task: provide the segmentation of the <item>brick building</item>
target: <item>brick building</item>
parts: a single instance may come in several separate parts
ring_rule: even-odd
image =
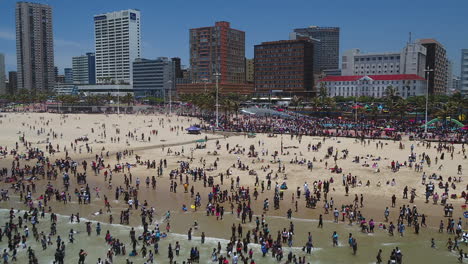
[[[313,59],[314,45],[312,41],[308,39],[297,39],[295,40],[286,40],[266,42],[255,46],[254,50],[255,58],[254,64],[255,64],[254,74],[255,92],[259,94],[271,93],[273,91],[279,91],[297,94],[303,94],[313,91],[314,82],[313,69]]]

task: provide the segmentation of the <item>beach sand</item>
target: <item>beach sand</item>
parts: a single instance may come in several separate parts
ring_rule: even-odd
[[[48,140],[55,147],[59,145],[60,152],[48,157],[51,161],[65,157],[65,146],[72,160],[90,162],[102,153],[107,164],[112,168],[117,162],[115,152],[133,149],[134,155],[125,157],[120,162],[136,163],[135,155],[140,156],[142,161],[166,159],[168,164],[161,177],[157,177],[157,189],[146,188],[145,178],[158,175],[156,171],[140,164],[131,169],[134,185],[137,177],[141,180],[139,199],[141,203],[146,200],[150,206],[156,209],[156,221],[162,221],[165,211],[171,211],[171,233],[160,246],[160,255],[156,259],[163,263],[167,262],[167,243],[183,242],[182,247],[200,246],[199,237],[202,230],[209,239],[203,247],[201,264],[210,262],[211,249],[220,240],[224,247],[231,234],[231,225],[240,223],[240,219],[230,213],[230,206],[227,201],[223,205],[227,213],[221,222],[212,216],[205,216],[205,207],[210,187],[203,188],[203,181],[189,182],[201,196],[202,207],[195,212],[190,208],[187,213],[180,210],[183,204],[189,206],[194,203],[189,193],[184,193],[181,183],[175,193],[169,191],[169,171],[178,168],[180,161],[189,161],[193,157],[190,168],[199,167],[212,168],[216,160],[217,168],[207,172],[207,176],[213,176],[216,185],[220,180],[219,173],[224,173],[224,184],[221,188],[229,190],[232,179],[240,178],[240,186],[249,187],[253,193],[255,176],[249,175],[249,171],[232,167],[239,161],[258,173],[259,181],[266,181],[265,177],[272,169],[274,177],[280,165],[285,167],[285,173],[278,173],[278,178],[272,181],[273,188],[260,194],[257,201],[252,201],[254,217],[266,214],[272,236],[276,237],[277,230],[289,227],[290,220],[294,223],[296,232],[292,249],[294,254],[303,256],[302,247],[307,240],[307,232],[312,232],[316,249],[307,260],[313,263],[373,263],[379,247],[383,249],[383,257],[386,261],[392,249],[398,245],[403,252],[405,263],[452,263],[456,261],[455,253],[449,253],[444,246],[450,235],[437,233],[439,221],[447,219],[443,217],[443,206],[424,202],[425,186],[421,184],[421,172],[415,172],[413,168],[402,167],[397,173],[388,168],[393,160],[402,163],[408,160],[412,144],[417,155],[425,153],[431,157],[433,165],[423,167],[427,175],[434,173],[444,176],[444,183],[449,176],[463,178],[454,193],[460,194],[466,187],[464,182],[466,173],[457,176],[457,167],[460,163],[466,168],[468,161],[461,156],[461,145],[455,145],[454,158],[445,152],[445,159],[433,164],[437,154],[435,142],[429,150],[419,142],[403,139],[404,150],[399,148],[400,141],[381,141],[384,148],[376,148],[377,140],[365,145],[353,138],[326,138],[302,136],[300,143],[297,137],[282,135],[272,138],[265,134],[258,134],[252,138],[240,133],[203,133],[199,135],[186,134],[185,128],[201,122],[195,118],[157,115],[96,115],[78,114],[62,115],[42,113],[4,113],[1,122],[0,146],[12,149],[18,141],[20,153],[26,151],[18,138],[24,134],[31,147],[45,150]],[[303,192],[305,181],[312,189],[313,182],[334,179],[328,198],[333,198],[335,206],[341,209],[341,204],[352,204],[356,194],[364,196],[364,207],[359,209],[368,220],[372,218],[379,224],[384,221],[385,206],[390,208],[390,220],[396,223],[401,205],[417,206],[419,213],[427,216],[427,228],[422,227],[419,235],[414,234],[413,228],[407,227],[405,237],[390,237],[386,231],[377,229],[374,234],[361,233],[358,225],[349,226],[348,222],[332,223],[334,213],[324,214],[323,200],[319,202],[316,209],[306,208],[304,198],[299,199],[297,213],[290,198],[299,186]],[[118,223],[120,212],[128,207],[122,199],[114,200],[114,190],[108,190],[102,171],[98,176],[88,169],[87,182],[91,189],[99,188],[101,198],[97,198],[93,190],[91,205],[79,205],[76,198],[66,205],[53,201],[49,204],[55,213],[63,215],[62,237],[66,238],[69,227],[82,231],[75,244],[67,248],[67,256],[77,259],[79,248],[84,248],[88,253],[87,263],[94,263],[98,257],[104,258],[107,247],[103,238],[98,240],[86,237],[84,224],[69,224],[66,216],[79,212],[81,217],[104,223],[103,230],[110,229],[112,234],[129,242],[128,227],[109,225],[109,214],[93,215],[102,208],[105,213],[103,197],[107,195],[111,203],[114,223]],[[273,209],[273,189],[276,181],[279,185],[286,181],[288,187],[277,211]],[[342,184],[342,173],[357,176],[362,186],[349,189],[349,196],[345,196],[345,188]],[[19,195],[10,190],[11,201],[0,201],[1,208],[28,209],[19,199]],[[347,245],[347,233],[353,233],[359,244],[358,256],[351,256],[352,251]],[[328,147],[333,147],[333,155],[338,151],[337,166],[343,169],[341,174],[331,173],[329,168],[335,166],[333,157],[325,158]],[[464,199],[448,199],[455,207],[453,218],[463,217]],[[94,153],[87,153],[84,142],[79,142],[75,152],[70,145],[76,138],[87,136]],[[402,198],[404,186],[416,189],[417,196],[413,204]],[[195,220],[199,223],[199,229],[194,233],[195,239],[191,242],[186,242],[186,233]],[[124,186],[123,173],[113,173],[112,186]],[[38,180],[34,199],[44,192],[48,180]],[[341,247],[331,248],[331,233],[338,230]],[[132,210],[130,225],[137,227],[141,224],[138,210]],[[11,155],[0,158],[0,168],[10,168],[13,159]],[[46,261],[41,263],[52,263],[54,247],[50,247],[45,254],[38,255]],[[312,170],[308,170],[307,165],[290,163],[296,159],[315,160]],[[271,256],[262,261],[259,245],[254,245],[257,263],[271,262]],[[205,149],[196,149],[196,140],[208,138]],[[247,154],[252,144],[260,156],[250,159]],[[317,220],[320,214],[324,215],[324,229],[317,229]],[[308,151],[308,144],[317,145],[320,141],[322,145],[318,152]],[[266,213],[262,211],[263,201],[267,197],[270,201],[270,208]],[[52,184],[59,189],[63,189],[61,175]],[[438,249],[430,249],[430,240],[433,236],[436,240]],[[72,176],[70,193],[79,186]],[[393,193],[397,196],[396,208],[390,207]],[[293,212],[293,220],[286,219],[286,211],[291,208]],[[244,233],[256,225],[252,222],[244,225]],[[284,150],[277,158],[271,155],[276,151],[281,152],[281,143]],[[125,263],[125,257],[117,257],[115,263]],[[20,160],[20,164],[35,164],[35,161]],[[8,211],[2,211],[0,216],[7,221]],[[111,143],[111,138],[120,137],[120,143]],[[144,263],[140,257],[132,258],[135,263]],[[134,133],[137,139],[125,137],[129,132]],[[362,157],[359,163],[352,162],[355,156]],[[231,169],[232,175],[226,179],[226,169]],[[10,184],[2,182],[0,188],[9,188]],[[347,159],[342,158],[344,149],[348,151]],[[375,161],[381,172],[371,167]],[[152,130],[158,130],[158,135],[150,135]],[[42,252],[39,242],[35,251]],[[5,247],[5,239],[0,244],[0,249]],[[52,131],[59,135],[56,139],[52,137]],[[387,184],[395,178],[395,186]],[[41,223],[47,231],[49,223]],[[216,150],[216,140],[222,146]],[[443,190],[436,187],[436,192],[441,194]],[[262,155],[262,151],[268,151],[268,155]],[[369,179],[370,187],[364,187]],[[36,133],[43,128],[45,133]],[[380,162],[371,160],[380,157]],[[370,167],[362,166],[365,161]],[[261,166],[270,168],[262,171]],[[143,132],[145,140],[140,140]],[[115,134],[118,127],[120,134]]]

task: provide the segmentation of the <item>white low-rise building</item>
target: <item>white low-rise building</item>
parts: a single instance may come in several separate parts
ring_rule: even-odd
[[[327,88],[328,96],[332,97],[339,96],[347,97],[352,96],[360,97],[361,96],[367,96],[379,98],[386,96],[387,87],[391,86],[394,90],[396,95],[406,98],[413,96],[420,96],[426,94],[426,80],[418,75],[412,74],[400,74],[396,75],[365,75],[343,76],[328,76],[320,80],[317,87],[322,87],[323,85]]]

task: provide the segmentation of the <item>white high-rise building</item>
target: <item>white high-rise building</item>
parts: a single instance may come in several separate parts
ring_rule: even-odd
[[[114,82],[119,83],[131,83],[132,79],[132,64],[135,59],[140,58],[141,54],[140,14],[140,10],[130,9],[97,15],[94,16],[95,29],[96,81],[98,83]]]
[[[384,75],[407,74],[415,74],[424,78],[424,69],[426,61],[426,48],[418,43],[408,43],[400,52],[368,53],[363,53],[358,49],[352,49],[344,52],[342,59],[342,76],[365,75]]]

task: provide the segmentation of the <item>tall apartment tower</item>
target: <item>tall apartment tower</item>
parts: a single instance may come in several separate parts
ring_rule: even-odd
[[[5,58],[3,53],[0,53],[0,95],[3,95],[7,93],[6,84],[5,67]]]
[[[324,70],[339,69],[339,58],[340,36],[340,27],[328,27],[310,26],[306,28],[298,28],[293,30],[295,31],[291,34],[290,39],[296,39],[303,36],[311,38],[315,40],[314,47],[314,73],[319,74]]]
[[[139,10],[133,9],[119,11],[96,15],[94,16],[95,30],[96,79],[98,83],[103,83],[111,81],[118,83],[131,83],[132,65],[133,61],[141,56],[140,12]]]
[[[429,94],[445,94],[447,91],[447,68],[448,61],[446,55],[446,51],[443,45],[434,39],[421,39],[417,41],[426,48],[426,68],[434,71],[429,73]]]
[[[468,49],[462,49],[461,62],[461,66],[460,85],[460,91],[464,96],[468,96]]]
[[[216,22],[214,27],[205,27],[190,29],[190,52],[191,78],[194,83],[201,83],[207,81],[211,83],[215,81],[214,73],[221,73],[220,82],[228,84],[238,84],[245,83],[245,32],[231,28],[229,22],[222,21]]]
[[[96,72],[95,63],[95,53],[86,53],[86,55],[78,56],[72,58],[73,80],[73,84],[96,84],[96,77],[95,70]]]
[[[16,36],[18,89],[24,88],[30,90],[34,93],[39,92],[44,92],[52,90],[55,84],[54,67],[54,51],[53,40],[52,17],[52,9],[49,5],[26,2],[17,2],[16,7]]]

